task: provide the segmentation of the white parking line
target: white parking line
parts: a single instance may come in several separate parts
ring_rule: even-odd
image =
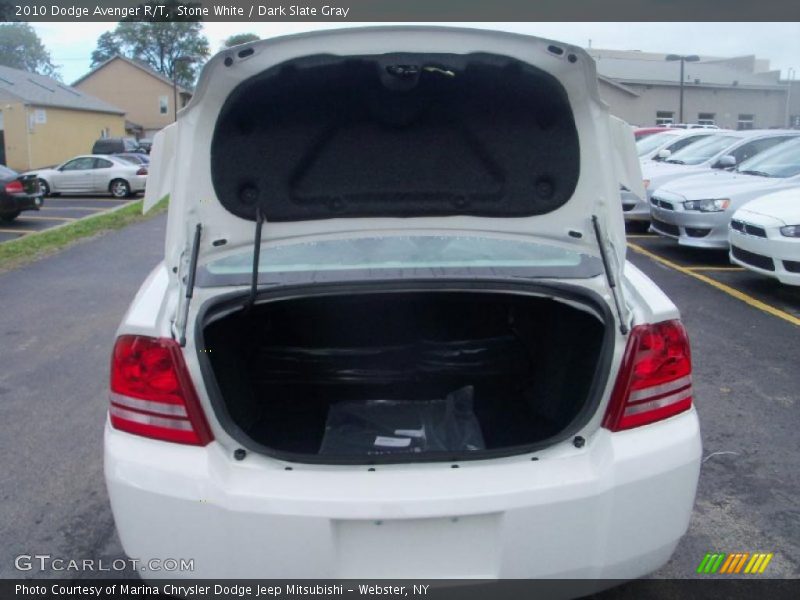
[[[0,228],[0,233],[8,233],[22,235],[26,235],[34,232],[30,230],[24,230],[4,229]]]

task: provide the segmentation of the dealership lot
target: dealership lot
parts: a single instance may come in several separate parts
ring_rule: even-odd
[[[38,211],[24,211],[12,223],[0,222],[0,243],[19,238],[63,224],[97,214],[128,203],[137,199],[132,197],[127,199],[119,200],[106,196],[73,196],[47,197],[43,207]]]
[[[13,558],[20,554],[47,554],[67,558],[112,560],[123,555],[110,514],[102,474],[102,435],[107,399],[108,358],[118,321],[141,282],[163,252],[164,216],[77,245],[59,254],[0,275],[0,334],[5,352],[0,379],[0,452],[9,459],[0,474],[3,503],[0,518],[0,576],[81,577],[85,573],[17,572]],[[704,460],[695,510],[689,532],[671,561],[655,576],[667,578],[697,577],[695,570],[706,552],[772,552],[775,556],[763,577],[797,577],[800,573],[800,512],[796,500],[800,485],[800,452],[796,443],[800,409],[797,400],[800,330],[796,324],[764,308],[800,318],[800,298],[796,291],[727,264],[724,254],[687,251],[655,236],[631,236],[629,258],[650,276],[679,306],[693,345],[696,400],[703,432]],[[639,597],[665,597],[667,588],[649,588],[647,582],[639,582]],[[601,595],[605,598],[625,598],[625,586]],[[755,303],[730,294],[727,286]],[[704,278],[724,285],[717,288]]]

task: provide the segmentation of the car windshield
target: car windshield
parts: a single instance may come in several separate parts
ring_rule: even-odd
[[[707,161],[711,159],[721,152],[727,149],[741,139],[733,136],[721,136],[713,135],[690,145],[672,155],[666,162],[677,164],[696,165]]]
[[[800,138],[795,138],[790,141],[779,144],[768,150],[742,162],[736,170],[742,173],[778,178],[785,178],[800,175]]]
[[[638,156],[643,156],[651,152],[675,138],[677,134],[674,132],[660,132],[640,139],[636,142],[637,152]]]
[[[523,269],[528,276],[557,276],[590,277],[603,273],[599,259],[570,250],[526,241],[468,236],[440,235],[407,235],[325,240],[262,246],[259,263],[259,274],[280,274],[304,272],[397,269],[423,270],[448,268],[467,269],[489,269],[497,276],[497,268]],[[203,269],[211,279],[211,284],[241,285],[249,283],[253,258],[252,251],[248,250],[209,262]]]

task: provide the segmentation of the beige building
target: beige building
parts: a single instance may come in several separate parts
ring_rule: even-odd
[[[73,83],[74,87],[124,109],[130,124],[139,125],[143,131],[142,137],[151,138],[158,131],[175,121],[175,111],[174,92],[177,92],[178,110],[186,105],[191,96],[191,91],[181,86],[173,89],[173,81],[141,62],[120,56],[116,56],[101,64]]]
[[[780,72],[769,70],[769,62],[750,55],[732,58],[700,57],[699,62],[685,62],[683,122],[711,124],[730,129],[759,129],[788,127],[792,115],[800,115],[800,95],[792,91],[793,98],[787,97],[788,85],[779,79]],[[588,49],[596,62],[601,96],[608,104],[612,113],[634,125],[647,126],[680,123],[680,62],[666,60],[666,54]]]
[[[119,137],[125,134],[125,118],[124,111],[99,99],[65,85],[51,78],[0,65],[0,162],[18,171],[22,171],[60,163],[76,155],[90,153],[95,141],[101,137]]]

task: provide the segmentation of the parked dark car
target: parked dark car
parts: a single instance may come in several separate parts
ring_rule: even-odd
[[[138,140],[139,146],[141,151],[146,153],[149,155],[151,151],[152,145],[152,139],[147,138],[143,138]]]
[[[43,203],[43,199],[36,176],[22,175],[4,165],[0,165],[0,221],[7,222],[13,221],[23,210],[38,210]]]
[[[135,152],[139,152],[139,144],[135,138],[126,137],[124,138],[102,138],[97,140],[94,144],[92,148],[91,154],[114,154]]]

